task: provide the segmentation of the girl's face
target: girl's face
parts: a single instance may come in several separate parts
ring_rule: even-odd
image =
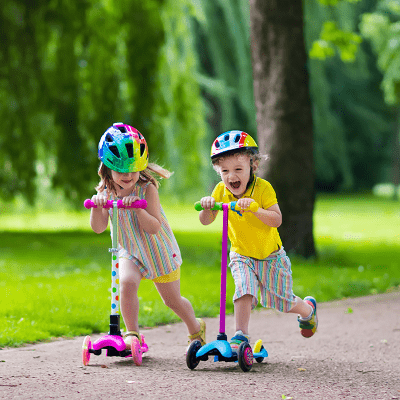
[[[250,178],[250,157],[244,153],[239,155],[232,155],[221,159],[218,164],[219,173],[225,185],[232,194],[237,198],[241,198],[246,191],[246,188]]]
[[[120,187],[123,194],[127,194],[124,192],[130,192],[133,187],[136,183],[138,181],[140,172],[136,172],[122,173],[112,170],[111,169],[111,174],[113,182]]]

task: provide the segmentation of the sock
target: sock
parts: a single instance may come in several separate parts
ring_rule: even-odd
[[[300,316],[300,320],[303,321],[307,321],[311,320],[312,317],[314,312],[314,308],[312,307],[310,308],[312,308],[311,312],[308,317],[304,318]]]

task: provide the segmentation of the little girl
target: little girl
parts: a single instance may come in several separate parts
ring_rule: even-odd
[[[229,213],[228,233],[231,245],[229,266],[235,283],[234,306],[236,332],[230,342],[232,350],[236,352],[243,341],[250,341],[249,332],[250,311],[258,304],[258,291],[261,291],[261,300],[264,307],[273,308],[279,311],[299,314],[298,319],[301,334],[307,338],[313,336],[317,328],[316,300],[308,295],[304,300],[294,295],[292,289],[292,275],[290,259],[285,252],[277,229],[283,220],[275,192],[270,183],[255,175],[260,159],[257,144],[250,135],[241,131],[228,131],[217,137],[212,146],[211,153],[212,165],[223,180],[215,187],[211,196],[203,197],[200,202],[204,210],[199,213],[200,222],[205,225],[212,223],[215,219],[218,212],[211,210],[216,201],[228,203],[234,201],[243,209],[242,216],[234,212]],[[259,207],[257,211],[246,211],[252,202],[258,203]]]
[[[205,322],[196,318],[191,303],[180,294],[180,267],[182,263],[180,250],[159,201],[158,190],[158,182],[153,175],[168,179],[172,173],[155,164],[148,163],[148,150],[146,141],[142,134],[131,126],[121,123],[114,123],[103,135],[99,143],[99,157],[101,161],[98,173],[101,179],[92,200],[98,207],[91,209],[90,223],[94,232],[101,233],[107,228],[109,218],[112,218],[112,209],[108,210],[101,207],[109,200],[122,199],[123,204],[127,206],[140,199],[147,199],[147,209],[119,209],[119,256],[121,313],[127,330],[123,337],[125,342],[130,348],[131,336],[135,336],[140,340],[138,319],[139,307],[138,290],[141,279],[152,279],[165,304],[173,310],[186,324],[189,334],[189,342],[198,339],[205,345]]]

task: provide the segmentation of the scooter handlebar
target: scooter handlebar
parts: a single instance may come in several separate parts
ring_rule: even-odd
[[[118,201],[117,199],[117,206],[120,210],[121,208],[125,209],[138,208],[145,209],[147,206],[147,202],[145,199],[141,199],[136,201],[129,206],[125,206],[120,198]],[[88,209],[93,208],[97,208],[97,207],[90,199],[86,199],[84,202],[84,207]],[[108,209],[113,207],[113,202],[112,200],[108,200],[106,204],[102,207]]]
[[[252,202],[248,208],[251,212],[256,212],[259,208],[259,206],[257,202]],[[245,211],[242,208],[237,206],[237,202],[232,202],[230,203],[226,203],[229,207],[230,209],[233,205],[234,210],[239,211]],[[220,202],[216,202],[214,206],[211,210],[215,210],[222,211],[222,205],[225,203]],[[203,210],[203,208],[201,205],[200,201],[199,201],[195,203],[195,208],[198,212]]]

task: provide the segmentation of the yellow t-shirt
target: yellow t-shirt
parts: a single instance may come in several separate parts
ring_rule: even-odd
[[[251,212],[242,212],[242,217],[235,212],[230,210],[229,213],[228,235],[231,243],[231,251],[235,252],[239,254],[257,259],[264,259],[283,246],[277,228],[270,227],[262,222]],[[254,199],[262,209],[267,209],[277,203],[276,193],[270,183],[263,179],[256,177],[252,184],[242,197]],[[225,186],[221,180],[214,189],[212,196],[218,202],[222,202],[227,203],[238,200]]]

